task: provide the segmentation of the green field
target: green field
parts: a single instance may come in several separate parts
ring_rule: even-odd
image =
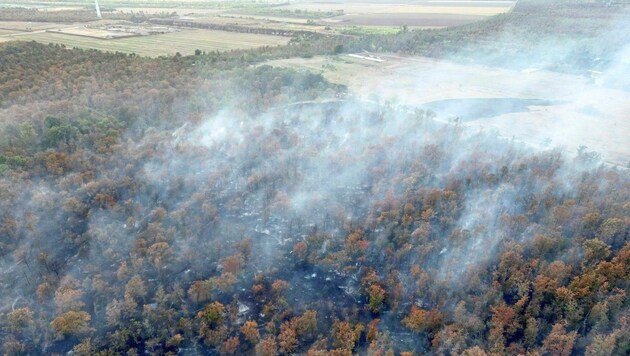
[[[339,26],[334,28],[337,33],[352,35],[392,35],[400,33],[402,27],[392,26]]]
[[[59,43],[71,47],[87,48],[113,52],[117,51],[153,57],[178,53],[185,55],[193,54],[196,49],[207,51],[225,51],[235,49],[244,49],[285,44],[290,40],[285,37],[242,33],[195,29],[159,35],[135,37],[109,40],[52,33],[36,33],[15,37],[13,39],[26,40],[33,40],[44,43]]]

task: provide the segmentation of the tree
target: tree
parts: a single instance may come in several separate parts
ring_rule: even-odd
[[[332,331],[333,345],[336,348],[348,350],[353,350],[358,339],[357,331],[349,322],[345,321],[337,321],[333,323]]]
[[[596,335],[593,339],[591,343],[586,349],[586,356],[604,356],[616,354],[615,353],[617,338],[617,333],[612,333],[608,335]]]
[[[256,350],[255,348],[256,354],[258,356],[276,356],[277,354],[278,349],[277,348],[277,344],[273,336],[268,336],[268,337],[262,340],[256,345]]]
[[[543,349],[547,352],[553,355],[568,356],[571,354],[577,336],[577,332],[573,331],[574,332],[567,333],[564,325],[560,323],[557,323],[553,325],[551,332],[547,336],[544,341],[543,345]]]
[[[165,242],[157,242],[149,247],[147,251],[150,257],[151,257],[151,261],[158,270],[162,268],[167,261],[171,253],[171,250],[169,244]]]
[[[304,263],[306,260],[308,250],[308,246],[306,242],[305,241],[301,241],[297,243],[296,243],[293,248],[293,255],[299,262]]]
[[[380,322],[380,319],[376,318],[378,319],[373,319],[368,325],[367,334],[366,338],[369,343],[377,339],[378,333],[378,326]]]
[[[260,339],[260,334],[258,330],[258,325],[256,321],[246,321],[243,326],[241,326],[240,330],[241,332],[244,336],[246,340],[253,344],[257,344]]]
[[[416,332],[424,332],[431,333],[435,331],[441,327],[444,319],[443,315],[440,311],[433,309],[429,310],[425,310],[414,305],[411,310],[410,314],[401,321],[407,327]]]
[[[83,293],[78,287],[78,281],[71,279],[67,279],[65,283],[60,286],[55,293],[55,303],[57,307],[57,312],[63,312],[71,310],[79,310],[83,308],[86,304],[81,300]]]
[[[95,349],[91,341],[91,338],[85,338],[78,344],[74,346],[72,351],[78,356],[89,356],[94,354],[95,353]]]
[[[288,282],[287,282],[283,280],[276,280],[272,283],[271,290],[274,296],[279,297],[288,286]]]
[[[492,328],[490,332],[490,339],[494,338],[504,340],[503,337],[506,336],[508,337],[512,335],[518,330],[519,326],[517,319],[517,315],[514,309],[504,304],[500,304],[499,306],[492,308],[492,317],[491,322]]]
[[[138,298],[143,298],[147,294],[147,290],[142,279],[139,275],[135,275],[135,276],[131,278],[125,287],[125,296],[128,296],[133,299]]]
[[[596,263],[601,261],[609,257],[611,253],[610,246],[596,238],[585,241],[583,245],[584,247],[584,256],[588,264],[589,263]]]
[[[116,299],[113,299],[106,307],[105,313],[105,317],[108,324],[113,326],[118,324],[121,320],[125,307],[123,302]]]
[[[295,327],[297,335],[301,337],[312,335],[317,331],[317,312],[313,310],[306,310],[303,315],[295,319]]]
[[[463,351],[462,356],[487,356],[487,354],[483,349],[478,346],[476,346]]]
[[[294,327],[293,323],[289,322],[283,322],[280,328],[280,333],[277,338],[278,342],[279,350],[281,354],[291,354],[296,350],[298,345],[297,334]]]
[[[7,314],[8,327],[11,332],[20,332],[25,329],[33,325],[33,312],[27,307],[22,307],[14,310]]]
[[[209,281],[195,281],[188,290],[188,297],[195,303],[205,302],[210,299],[212,294],[213,284]]]
[[[234,255],[224,258],[222,262],[222,263],[224,271],[227,272],[234,274],[238,273],[241,270],[243,262],[242,257],[239,255]]]
[[[91,317],[89,314],[83,311],[69,311],[55,318],[51,323],[53,331],[58,339],[63,339],[67,335],[78,336],[90,332],[89,324]]]
[[[370,311],[374,313],[378,313],[382,308],[386,293],[383,288],[376,284],[372,284],[367,290],[369,298],[368,307]]]
[[[224,305],[219,302],[214,302],[209,304],[205,307],[201,311],[197,313],[196,319],[206,325],[210,327],[215,327],[223,325],[224,321],[224,312],[225,308]]]
[[[223,344],[221,348],[221,354],[232,354],[236,353],[239,347],[240,343],[240,342],[238,337],[229,337]]]

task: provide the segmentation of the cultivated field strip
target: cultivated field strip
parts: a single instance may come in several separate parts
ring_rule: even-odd
[[[184,55],[192,54],[197,49],[205,51],[226,51],[234,49],[245,49],[286,44],[289,39],[284,37],[208,30],[186,30],[179,32],[157,35],[108,40],[46,32],[29,34],[13,39],[28,40],[33,40],[44,43],[57,43],[72,47],[86,48],[114,52],[116,51],[154,57],[156,56],[174,54],[178,52]]]

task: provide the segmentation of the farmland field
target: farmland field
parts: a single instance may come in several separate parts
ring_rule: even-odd
[[[200,23],[207,23],[223,25],[234,25],[252,28],[253,29],[260,28],[281,30],[296,31],[325,32],[325,25],[307,25],[300,20],[299,22],[294,22],[295,19],[284,20],[277,18],[261,17],[245,15],[227,14],[219,16],[203,16],[195,17],[193,21]]]
[[[39,22],[15,21],[0,21],[0,29],[5,30],[16,32],[25,31],[29,30],[34,31],[71,27],[76,25],[65,24],[49,22],[43,23]]]
[[[53,33],[36,33],[28,34],[12,39],[33,40],[44,43],[59,43],[71,47],[87,48],[113,52],[117,51],[147,56],[158,56],[179,53],[186,55],[193,54],[196,49],[207,51],[221,51],[279,45],[287,43],[289,39],[285,37],[206,30],[186,30],[180,32],[158,35],[106,40]]]
[[[491,1],[487,2],[473,1],[433,1],[424,3],[415,3],[389,4],[374,2],[317,3],[296,3],[276,8],[292,11],[307,11],[312,13],[338,11],[343,11],[343,15],[323,19],[322,23],[352,25],[379,26],[399,26],[404,25],[420,27],[439,27],[454,26],[480,20],[487,17],[510,11],[515,3],[511,1]]]
[[[198,14],[214,14],[219,13],[224,10],[212,8],[202,8],[180,7],[130,7],[124,6],[122,7],[116,7],[116,11],[127,12],[142,12],[148,14],[156,14],[165,12],[170,13],[175,12],[179,15]]]
[[[245,15],[229,14],[225,14],[220,16],[206,16],[194,17],[197,22],[220,24],[235,24],[241,26],[256,27],[265,28],[263,27],[283,29],[304,30],[318,28],[318,26],[306,26],[306,20],[298,19],[300,21],[294,21],[295,19],[291,19],[285,20],[283,19],[266,17]]]
[[[76,27],[69,28],[53,30],[60,34],[66,34],[70,35],[92,37],[97,39],[120,38],[127,37],[131,37],[135,34],[124,32],[114,31],[110,31],[103,29],[96,28]]]
[[[236,13],[224,13],[220,15],[221,17],[231,19],[237,18],[254,20],[263,21],[275,21],[287,23],[302,24],[302,25],[307,23],[308,19],[302,18],[291,17],[273,16],[263,15],[249,14],[245,14],[234,12]]]

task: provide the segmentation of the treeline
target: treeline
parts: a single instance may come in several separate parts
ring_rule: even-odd
[[[15,21],[38,22],[58,22],[62,23],[83,22],[98,21],[95,10],[69,10],[41,11],[37,9],[15,8],[3,8],[0,12],[0,21]],[[106,19],[125,20],[131,20],[133,15],[127,14],[103,12],[102,16]]]
[[[0,21],[48,22],[66,23],[98,21],[95,10],[94,9],[72,10],[41,11],[37,9],[17,8],[3,8],[0,14]],[[108,10],[104,8],[100,8],[103,19],[116,20],[125,20],[139,23],[146,22],[150,19],[157,18],[169,18],[175,16],[177,12],[167,12],[153,13],[149,15],[141,11],[136,12],[132,11],[128,12],[115,11],[115,9]]]
[[[630,177],[627,172],[606,168],[585,151],[572,160],[556,150],[536,153],[490,134],[469,132],[458,124],[438,124],[431,113],[360,102],[325,101],[319,105],[312,99],[333,98],[344,90],[326,82],[321,76],[268,67],[250,67],[240,56],[213,62],[201,56],[150,59],[17,42],[0,46],[0,285],[0,335],[3,354],[123,354],[280,354],[339,355],[486,354],[623,355],[629,353],[630,307]]]
[[[309,31],[281,29],[273,28],[261,27],[243,26],[235,24],[222,24],[207,22],[201,22],[192,20],[170,19],[149,19],[151,23],[162,25],[173,26],[197,28],[224,31],[246,33],[251,33],[289,37],[304,36],[318,37],[322,35]]]

